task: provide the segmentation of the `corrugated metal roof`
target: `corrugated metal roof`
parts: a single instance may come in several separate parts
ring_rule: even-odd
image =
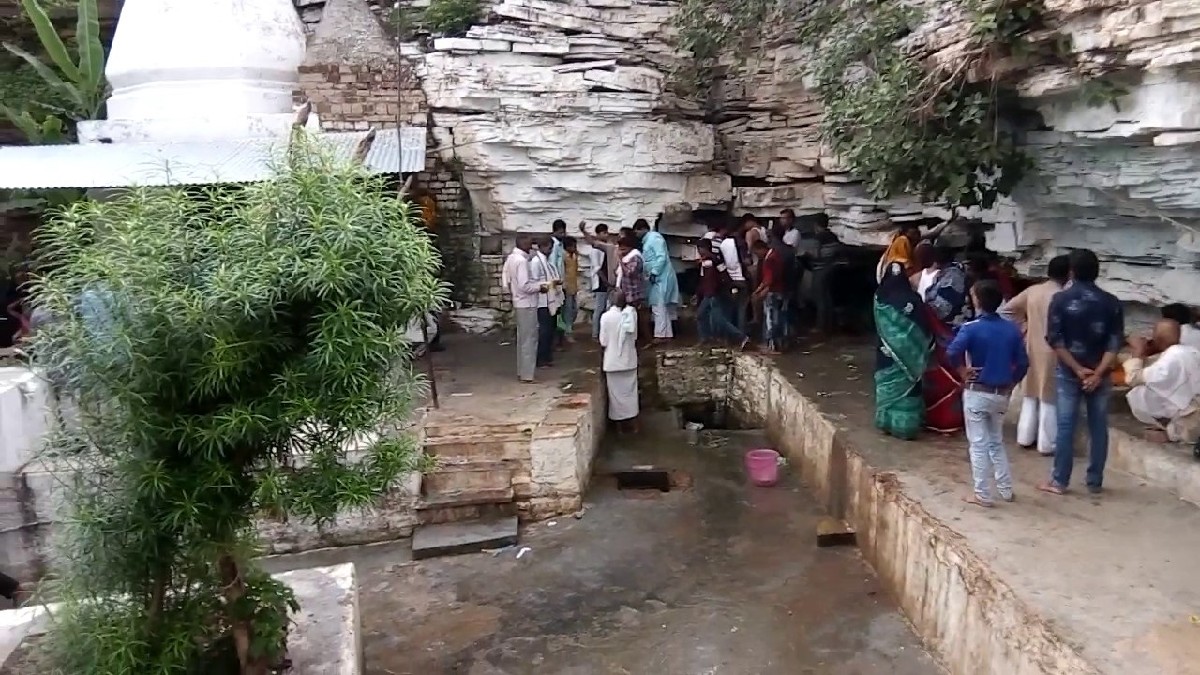
[[[0,147],[0,188],[18,189],[67,188],[101,188],[182,184],[242,183],[269,179],[286,146],[286,139],[270,138],[203,142],[86,144]],[[426,161],[426,132],[425,128],[405,127],[398,135],[395,129],[378,130],[365,160],[365,166],[377,173],[423,172]],[[367,132],[322,132],[317,137],[335,153],[348,159]],[[397,152],[398,137],[402,139],[403,155]]]

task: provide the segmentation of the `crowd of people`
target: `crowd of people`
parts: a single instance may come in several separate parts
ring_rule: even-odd
[[[1013,270],[975,233],[961,250],[936,244],[949,222],[925,231],[913,223],[899,228],[878,263],[872,315],[878,339],[875,375],[875,425],[897,438],[913,439],[925,428],[944,435],[966,432],[977,477],[972,502],[989,506],[994,496],[1011,499],[1011,480],[1000,427],[1012,392],[1021,389],[1017,442],[1055,460],[1049,480],[1040,488],[1061,494],[1070,484],[1075,430],[1085,410],[1091,447],[1086,485],[1099,492],[1107,455],[1108,401],[1115,382],[1131,387],[1127,398],[1134,415],[1147,425],[1149,438],[1195,444],[1200,436],[1200,332],[1187,306],[1168,305],[1152,335],[1126,338],[1121,302],[1098,287],[1099,261],[1093,252],[1081,249],[1049,261],[1047,279],[1016,294]],[[504,276],[517,312],[519,380],[532,383],[537,368],[552,366],[554,351],[570,341],[582,281],[593,297],[592,336],[603,347],[611,418],[631,428],[637,418],[637,347],[672,339],[681,301],[680,284],[663,236],[642,219],[616,233],[603,224],[579,224],[579,237],[589,245],[586,269],[580,265],[580,251],[560,219],[547,237],[521,237],[505,263]],[[747,349],[756,342],[764,354],[779,354],[801,332],[803,323],[816,334],[834,330],[834,287],[842,283],[836,272],[847,265],[846,251],[822,213],[800,220],[786,209],[766,228],[753,215],[711,224],[697,245],[696,318],[699,339]]]
[[[1200,435],[1200,335],[1189,307],[1170,304],[1150,336],[1126,337],[1123,307],[1116,297],[1097,286],[1101,266],[1095,253],[1084,248],[1048,261],[1048,279],[1013,295],[1013,280],[976,239],[958,261],[950,249],[932,246],[918,231],[900,232],[882,259],[874,306],[878,343],[875,376],[875,425],[883,431],[903,439],[914,439],[923,427],[947,435],[966,430],[974,484],[968,502],[990,507],[995,497],[1013,500],[1013,486],[1001,426],[1013,391],[1022,389],[1017,444],[1053,458],[1048,480],[1037,488],[1057,495],[1067,492],[1072,476],[1075,434],[1082,408],[1086,415],[1090,451],[1084,484],[1091,493],[1102,491],[1108,448],[1109,399],[1116,383],[1130,387],[1126,398],[1135,417],[1147,425],[1147,438],[1196,444]]]

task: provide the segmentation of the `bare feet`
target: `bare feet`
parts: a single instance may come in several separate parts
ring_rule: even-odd
[[[1064,487],[1056,484],[1051,481],[1037,485],[1038,490],[1052,494],[1061,495],[1065,495],[1068,490]]]
[[[962,500],[966,503],[985,508],[990,508],[994,505],[989,502],[985,502],[976,495],[972,494],[972,495],[963,497]]]

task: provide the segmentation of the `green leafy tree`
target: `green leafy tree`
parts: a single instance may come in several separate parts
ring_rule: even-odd
[[[75,674],[263,674],[281,660],[293,595],[257,568],[254,522],[258,514],[323,522],[342,510],[371,506],[403,474],[423,465],[414,439],[399,431],[424,383],[411,370],[404,334],[411,321],[440,306],[446,293],[435,275],[440,259],[410,208],[358,165],[335,160],[299,133],[275,180],[244,186],[135,189],[107,201],[74,203],[50,219],[38,232],[43,273],[34,294],[56,319],[40,332],[33,348],[46,371],[59,378],[77,411],[50,445],[56,457],[73,465],[72,514],[61,547],[60,598],[50,656],[62,672]]]
[[[54,25],[46,6],[39,0],[21,0],[22,6],[36,33],[41,48],[49,62],[11,43],[5,42],[3,47],[21,63],[8,74],[9,82],[1,87],[6,94],[0,105],[0,112],[35,143],[52,143],[68,141],[65,121],[91,120],[101,118],[108,91],[104,73],[105,59],[96,0],[79,0],[77,6],[77,26],[73,53]]]

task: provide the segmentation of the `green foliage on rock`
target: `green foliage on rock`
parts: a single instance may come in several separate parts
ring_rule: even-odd
[[[448,36],[461,36],[472,26],[480,21],[482,14],[482,6],[479,0],[431,0],[429,5],[424,11],[421,17],[421,23],[430,31]]]
[[[1009,95],[996,77],[986,72],[989,59],[1012,51],[1042,16],[1037,0],[961,0],[960,10],[970,15],[973,29],[965,51],[949,63],[932,63],[905,40],[918,26],[923,16],[914,6],[892,0],[684,0],[677,18],[681,47],[696,56],[682,75],[691,90],[702,92],[724,59],[744,57],[750,49],[763,47],[764,35],[776,35],[780,42],[794,41],[805,49],[805,74],[823,106],[822,137],[843,164],[877,199],[908,194],[954,206],[991,205],[999,195],[1008,194],[1030,165],[1002,121],[1001,111]],[[778,26],[799,26],[795,36],[779,35]]]
[[[230,672],[263,675],[279,660],[294,600],[290,592],[257,568],[256,516],[328,522],[341,510],[371,506],[404,473],[423,466],[415,440],[400,430],[424,384],[410,369],[405,333],[411,321],[442,304],[446,291],[436,277],[439,257],[410,208],[361,167],[334,160],[299,133],[276,179],[244,186],[134,189],[105,201],[78,201],[55,215],[38,231],[41,269],[34,296],[56,319],[38,332],[33,349],[41,366],[58,380],[73,413],[50,445],[55,458],[73,469],[68,523],[55,592],[64,603],[55,615],[52,654],[63,672],[94,675],[224,673],[211,663],[223,656],[236,664]]]

